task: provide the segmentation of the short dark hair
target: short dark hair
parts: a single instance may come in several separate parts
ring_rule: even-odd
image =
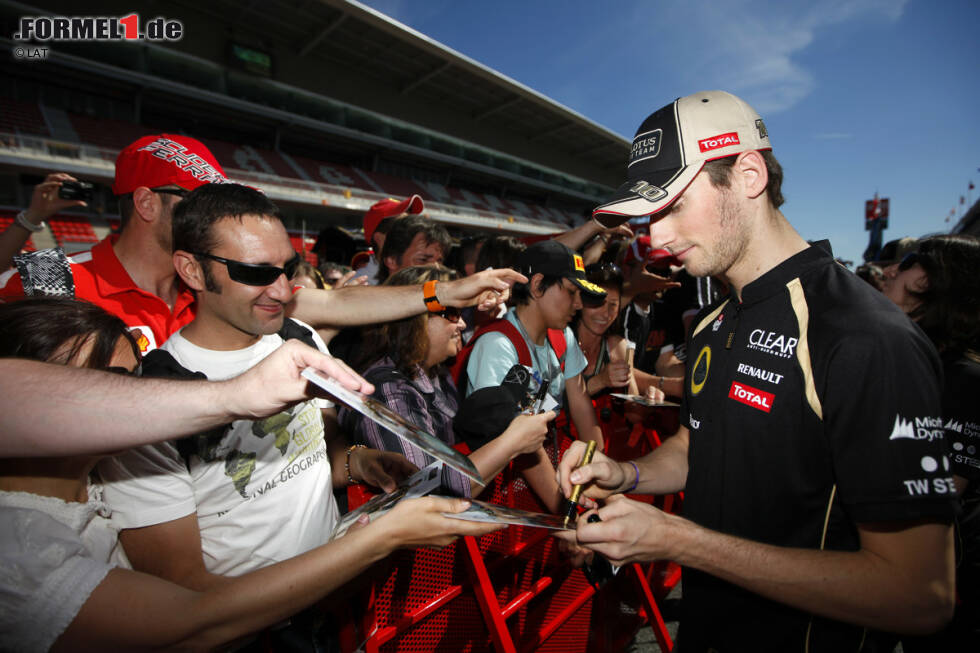
[[[282,217],[279,208],[260,191],[240,184],[217,184],[213,183],[200,186],[185,197],[175,208],[173,218],[173,250],[208,253],[216,246],[213,230],[213,225],[223,218],[241,219],[247,215],[269,216],[281,221]]]
[[[528,278],[528,283],[515,283],[511,290],[511,303],[515,306],[519,306],[529,304],[532,299],[531,288],[532,278]],[[544,292],[554,285],[560,285],[564,277],[557,275],[550,275],[544,274],[541,283],[541,291]]]
[[[475,267],[476,271],[481,271],[491,267],[495,269],[515,268],[518,256],[528,247],[521,241],[511,236],[494,236],[486,240],[477,257]]]
[[[943,235],[926,238],[919,243],[917,261],[927,275],[928,287],[922,292],[909,291],[922,303],[908,314],[923,330],[941,352],[959,354],[969,351],[980,352],[980,240],[971,235]]]
[[[354,368],[362,371],[378,360],[388,355],[395,363],[397,369],[410,378],[414,376],[418,366],[424,363],[428,353],[428,340],[426,326],[428,313],[381,323],[365,328],[358,358],[354,363]],[[446,281],[456,278],[456,273],[443,265],[412,266],[399,270],[385,281],[385,286],[400,286],[421,284],[431,280]]]
[[[132,193],[127,193],[129,194],[120,195],[117,200],[120,219],[120,231],[124,229],[129,222],[135,209],[135,203]]]
[[[202,254],[210,253],[217,244],[213,231],[213,225],[224,218],[233,218],[241,221],[245,215],[268,216],[280,221],[282,217],[278,207],[261,192],[253,188],[239,184],[225,183],[213,183],[200,186],[189,194],[175,207],[172,222],[173,249]],[[210,271],[211,261],[201,256],[195,256],[201,266],[207,291],[216,292],[220,291]]]
[[[73,363],[86,343],[92,341],[92,348],[87,360],[78,362],[89,368],[108,368],[120,338],[124,338],[132,348],[135,358],[140,361],[140,349],[125,323],[119,318],[88,302],[66,298],[36,297],[0,304],[0,358],[16,357],[67,365]]]
[[[373,247],[374,243],[373,235],[378,234],[387,235],[387,234],[393,225],[395,221],[399,219],[399,216],[389,216],[381,220],[375,228],[372,234],[372,242],[367,244]]]
[[[438,243],[447,255],[451,246],[451,239],[445,227],[422,215],[410,215],[396,220],[386,236],[379,261],[379,267],[377,278],[379,282],[385,281],[390,274],[384,262],[385,258],[392,257],[400,261],[402,257],[416,236],[421,233],[426,244]]]
[[[768,178],[766,189],[767,195],[771,204],[774,208],[779,208],[785,201],[781,191],[781,186],[783,179],[783,171],[781,166],[770,150],[759,150],[759,154],[763,157],[767,168]],[[707,172],[713,186],[726,188],[730,187],[730,178],[731,170],[738,156],[737,154],[710,161],[704,164],[703,170]]]
[[[467,263],[472,263],[476,266],[478,255],[488,237],[486,234],[478,233],[478,234],[466,236],[458,243],[454,243],[450,252],[446,259],[446,265],[456,271],[461,277],[466,275],[465,267]],[[476,270],[481,269],[477,267]]]

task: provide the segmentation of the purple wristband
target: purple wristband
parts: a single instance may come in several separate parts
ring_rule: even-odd
[[[628,493],[633,491],[637,487],[639,479],[639,472],[638,468],[635,463],[636,462],[630,461],[626,461],[632,465],[635,471],[636,476],[634,482],[631,487],[624,491],[623,494]]]

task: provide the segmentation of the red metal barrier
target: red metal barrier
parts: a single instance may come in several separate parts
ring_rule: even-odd
[[[372,570],[373,582],[347,601],[352,613],[341,626],[341,643],[344,651],[424,653],[465,651],[589,653],[621,651],[645,622],[651,625],[663,651],[673,647],[657,603],[679,579],[679,568],[658,564],[630,565],[599,590],[590,584],[581,570],[572,568],[548,530],[514,526],[477,538],[467,537],[440,551],[425,549],[399,552]],[[544,508],[512,464],[492,482],[480,499],[540,513]],[[660,444],[656,432],[623,422],[603,425],[608,449],[616,458],[636,458]],[[368,498],[361,488],[353,488],[348,497],[352,509]],[[558,444],[559,456],[571,443],[566,429]]]

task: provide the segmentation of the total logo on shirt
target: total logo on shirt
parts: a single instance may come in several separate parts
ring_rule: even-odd
[[[734,400],[767,413],[771,411],[775,395],[733,380],[727,397]]]

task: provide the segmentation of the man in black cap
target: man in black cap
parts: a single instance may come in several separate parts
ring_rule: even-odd
[[[688,337],[688,361],[679,431],[649,456],[619,464],[597,452],[594,462],[576,470],[585,447],[575,442],[560,465],[562,490],[569,494],[573,483],[591,483],[586,496],[608,499],[598,512],[600,523],[578,522],[577,539],[619,564],[636,560],[674,560],[684,565],[684,593],[678,651],[844,651],[891,650],[895,643],[877,631],[916,633],[937,630],[953,610],[953,484],[943,440],[938,355],[920,330],[869,286],[834,261],[828,242],[808,245],[780,212],[782,170],[773,156],[764,122],[748,104],[726,92],[708,91],[678,99],[646,118],[634,138],[626,182],[612,201],[596,209],[593,218],[608,226],[635,216],[651,215],[651,244],[670,250],[695,277],[717,275],[730,285],[731,296],[699,311]],[[685,490],[684,518],[611,494],[631,491],[664,494]]]
[[[515,365],[527,366],[531,377],[528,392],[534,396],[537,410],[562,410],[563,397],[567,397],[567,411],[582,440],[596,440],[601,450],[602,437],[581,373],[588,364],[568,324],[582,304],[582,293],[600,300],[605,294],[604,290],[586,280],[583,258],[558,241],[550,240],[532,244],[518,257],[517,268],[530,280],[525,284],[516,284],[512,291],[512,309],[491,329],[483,328],[474,336],[475,342],[466,362],[466,396],[482,388],[500,386]],[[557,511],[560,506],[560,496],[554,480],[553,467],[543,449],[538,452],[538,463],[524,474],[551,511]]]

